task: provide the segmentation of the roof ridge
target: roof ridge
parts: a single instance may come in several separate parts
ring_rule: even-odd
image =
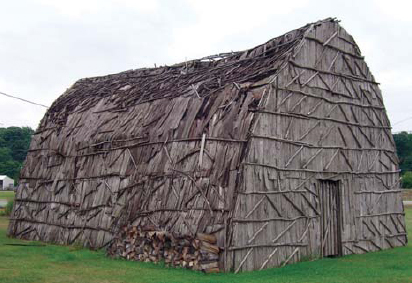
[[[194,59],[184,61],[170,65],[166,65],[157,67],[145,67],[123,71],[122,72],[110,74],[99,76],[87,77],[79,80],[85,80],[89,79],[111,77],[109,76],[125,74],[130,72],[156,70],[163,68],[173,68],[187,66],[188,64],[206,61],[218,61],[222,59],[229,59],[229,58],[246,52],[250,52],[268,44],[293,32],[306,29],[307,30],[326,22],[341,22],[334,17],[329,17],[322,20],[319,20],[315,22],[309,23],[301,27],[287,32],[279,36],[274,37],[261,44],[255,46],[244,50],[225,52],[209,55],[202,57]]]
[[[55,113],[66,107],[68,112],[74,111],[80,105],[83,110],[92,107],[103,97],[111,96],[114,103],[130,106],[163,98],[171,98],[184,95],[195,94],[199,97],[203,97],[221,89],[229,84],[249,82],[253,84],[266,78],[275,75],[288,57],[303,40],[306,34],[315,27],[325,22],[335,21],[335,18],[326,18],[293,30],[265,42],[252,48],[241,51],[217,54],[183,62],[170,66],[162,66],[155,68],[144,68],[126,71],[115,74],[80,79],[54,102],[47,113]]]

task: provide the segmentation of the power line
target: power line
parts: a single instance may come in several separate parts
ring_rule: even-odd
[[[0,91],[0,95],[1,94],[8,97],[20,100],[31,104],[41,106],[46,108],[50,108],[48,106],[41,104],[30,101],[25,99],[10,95]]]
[[[25,99],[10,95],[6,93],[0,91],[0,95],[1,94],[10,98],[12,98],[20,100],[30,104],[37,105],[42,107],[49,108],[48,106],[38,103],[33,102]],[[412,119],[412,117],[408,117],[393,124],[391,125],[393,126],[404,122],[408,120]],[[1,122],[0,124],[2,124]]]
[[[391,125],[393,126],[399,124],[408,120],[412,119],[412,117],[408,117],[410,118],[406,118]]]

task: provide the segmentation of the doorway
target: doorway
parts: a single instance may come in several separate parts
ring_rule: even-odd
[[[320,188],[319,193],[321,212],[321,253],[322,257],[334,257],[342,255],[341,230],[341,221],[342,217],[341,212],[341,197],[339,187],[339,181],[324,180],[320,180]]]

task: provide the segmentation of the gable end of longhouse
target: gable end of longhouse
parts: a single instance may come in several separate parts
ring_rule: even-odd
[[[235,271],[262,269],[298,261],[302,258],[361,253],[401,246],[407,243],[401,194],[399,187],[399,167],[389,121],[384,108],[381,92],[352,37],[337,22],[331,21],[310,26],[299,44],[293,50],[277,76],[271,78],[271,84],[262,90],[263,102],[260,108],[256,110],[246,156],[242,163],[242,181],[233,213],[229,260],[230,268]]]

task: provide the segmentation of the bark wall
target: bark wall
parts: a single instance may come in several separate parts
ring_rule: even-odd
[[[402,201],[399,186],[398,163],[391,134],[389,121],[385,112],[381,93],[351,36],[335,22],[329,22],[309,29],[300,45],[296,47],[283,69],[262,92],[264,104],[255,112],[256,120],[243,164],[243,179],[232,220],[233,238],[230,247],[232,268],[236,271],[260,269],[295,262],[307,257],[319,257],[324,253],[326,233],[339,233],[341,237],[343,254],[361,253],[405,245],[407,241]],[[322,227],[322,219],[327,217],[325,225],[334,214],[322,216],[321,183],[324,179],[338,181],[341,211],[340,217],[341,227]]]

